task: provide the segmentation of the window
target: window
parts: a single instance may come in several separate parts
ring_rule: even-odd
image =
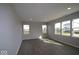
[[[62,22],[62,35],[69,36],[70,36],[70,21],[71,20]]]
[[[74,19],[72,22],[72,36],[75,37],[79,37],[79,19]]]
[[[30,29],[30,25],[23,25],[24,34],[29,34]]]
[[[60,32],[60,23],[56,23],[55,26],[55,34],[60,34],[61,30]]]
[[[47,25],[42,25],[42,33],[47,33]]]

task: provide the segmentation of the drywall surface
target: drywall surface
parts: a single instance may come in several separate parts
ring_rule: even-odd
[[[22,26],[21,22],[20,22],[15,14],[15,13],[12,8],[11,8],[9,4],[0,4],[0,55],[2,50],[5,51],[6,49],[7,53],[7,54],[12,55],[18,54],[17,53],[21,44],[22,38]]]
[[[55,32],[54,33],[55,29],[54,24],[60,22],[70,20],[72,22],[73,19],[78,18],[79,18],[79,12],[77,12],[70,15],[66,16],[65,16],[59,19],[51,21],[48,23],[48,37],[54,40],[55,40],[68,44],[79,48],[79,38],[74,37],[70,36],[57,35],[54,34]],[[71,27],[72,29],[72,24],[70,25]],[[72,35],[72,31],[71,29],[71,33]],[[79,25],[78,24],[78,26],[79,26]]]
[[[30,33],[28,34],[23,34],[23,36],[24,40],[29,39],[35,39],[39,37],[41,35],[42,37],[42,25],[46,23],[36,22],[27,22],[23,24],[25,24],[30,25]]]

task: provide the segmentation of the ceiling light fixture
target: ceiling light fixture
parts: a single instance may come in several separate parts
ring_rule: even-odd
[[[32,20],[32,18],[29,19]]]
[[[72,8],[68,7],[67,9],[70,10]]]

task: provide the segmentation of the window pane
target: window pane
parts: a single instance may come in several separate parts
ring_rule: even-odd
[[[47,33],[47,25],[42,25],[42,31],[43,33]]]
[[[24,34],[29,34],[29,28],[30,30],[29,26],[30,25],[23,25]]]
[[[75,37],[79,37],[79,19],[74,19],[72,22],[72,36]]]
[[[56,23],[55,26],[55,34],[60,34],[60,23]]]
[[[62,35],[70,36],[70,21],[65,21],[63,22],[62,23]]]

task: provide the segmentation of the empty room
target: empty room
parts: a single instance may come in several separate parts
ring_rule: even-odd
[[[0,55],[79,55],[79,3],[0,3]]]

